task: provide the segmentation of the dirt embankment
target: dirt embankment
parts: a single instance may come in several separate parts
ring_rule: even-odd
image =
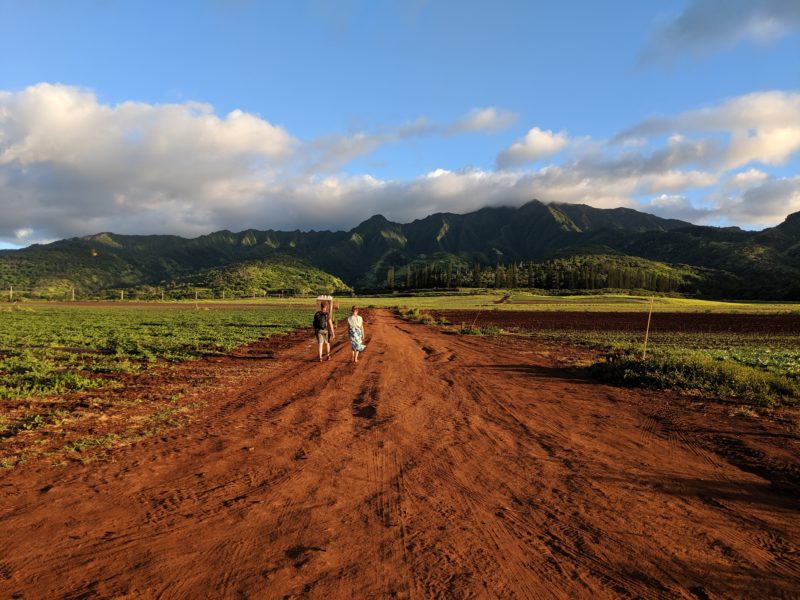
[[[565,367],[581,351],[508,336],[489,339],[448,335],[374,311],[367,321],[367,350],[358,366],[350,365],[347,344],[337,344],[332,362],[317,363],[308,337],[257,360],[262,368],[246,380],[205,392],[207,403],[191,425],[114,452],[111,462],[53,468],[38,464],[0,474],[0,596],[14,598],[666,598],[795,597],[800,586],[800,442],[796,433],[769,420],[728,417],[727,407],[658,393],[603,386]]]

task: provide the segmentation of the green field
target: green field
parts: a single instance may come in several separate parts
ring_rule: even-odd
[[[114,373],[139,371],[161,359],[174,361],[223,352],[258,339],[308,325],[313,304],[306,308],[283,302],[258,307],[175,304],[163,308],[156,304],[123,305],[119,307],[38,303],[0,311],[0,399],[23,398],[112,385]]]
[[[36,457],[46,458],[61,466],[66,460],[91,461],[103,456],[110,449],[154,435],[193,418],[200,404],[192,393],[215,378],[212,372],[197,367],[175,372],[186,359],[226,353],[233,348],[310,324],[313,301],[280,302],[267,305],[174,303],[108,304],[28,303],[0,308],[0,469],[21,465]],[[258,368],[256,363],[240,366],[224,376],[241,376]]]
[[[611,312],[640,312],[649,310],[651,298],[647,296],[615,295],[609,294],[566,296],[548,296],[514,291],[500,292],[490,294],[481,294],[409,296],[395,295],[354,299],[354,301],[366,306],[386,307],[403,306],[410,308],[433,310],[459,309],[502,310],[584,311]],[[766,314],[800,314],[800,303],[740,302],[711,301],[671,297],[655,296],[653,300],[654,310],[664,312],[704,312]],[[510,301],[502,303],[497,302],[508,293]],[[349,306],[350,299],[342,299],[342,306]]]

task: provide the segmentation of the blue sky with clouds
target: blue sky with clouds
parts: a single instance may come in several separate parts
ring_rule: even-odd
[[[773,225],[800,208],[800,6],[796,0],[716,0],[573,2],[322,1],[271,3],[242,0],[198,2],[0,1],[0,154],[0,244],[9,247],[101,231],[195,235],[224,228],[349,228],[376,212],[404,222],[437,211],[466,212],[487,205],[518,205],[530,199],[630,207],[693,222],[759,228]]]

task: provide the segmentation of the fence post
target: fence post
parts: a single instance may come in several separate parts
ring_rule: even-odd
[[[652,314],[653,310],[654,298],[655,297],[651,296],[650,306],[647,323],[646,332],[644,343],[642,359],[643,361],[646,357],[646,354],[650,327]]]
[[[13,302],[13,285],[10,285],[10,289],[9,296],[10,301]]]

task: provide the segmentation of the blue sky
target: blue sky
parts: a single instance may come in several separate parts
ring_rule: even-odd
[[[795,0],[718,0],[571,2],[322,1],[274,3],[241,0],[204,2],[0,1],[0,210],[0,246],[9,247],[102,231],[196,235],[223,228],[350,228],[376,212],[404,222],[437,211],[467,212],[485,205],[518,205],[529,199],[630,207],[693,222],[759,228],[773,225],[800,208],[800,8]]]

